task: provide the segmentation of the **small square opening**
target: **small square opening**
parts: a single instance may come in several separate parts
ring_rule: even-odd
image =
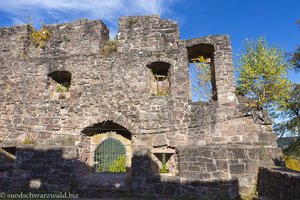
[[[146,66],[149,68],[149,87],[150,95],[153,96],[165,96],[169,94],[170,92],[170,79],[169,81],[170,75],[169,71],[170,65],[169,63],[161,62],[154,62]]]
[[[69,98],[70,96],[69,91],[71,84],[71,73],[67,71],[56,71],[49,73],[48,76],[51,77],[50,85],[51,97],[54,99],[62,99]]]

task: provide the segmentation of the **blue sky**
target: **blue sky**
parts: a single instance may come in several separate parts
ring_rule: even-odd
[[[297,20],[300,20],[300,0],[234,0],[125,0],[85,0],[0,0],[0,27],[12,26],[18,24],[23,24],[27,22],[27,17],[30,16],[35,26],[39,27],[42,21],[47,24],[67,22],[75,20],[79,18],[98,19],[102,19],[109,27],[113,36],[117,31],[118,18],[121,16],[137,15],[160,14],[162,18],[178,21],[180,28],[181,38],[186,39],[204,36],[214,34],[229,34],[231,38],[233,49],[235,64],[239,53],[242,49],[242,43],[246,38],[251,39],[256,39],[263,34],[266,37],[269,43],[278,45],[282,47],[288,52],[293,52],[300,43],[300,29],[296,24]],[[300,83],[300,73],[297,74],[292,71],[289,76],[292,81]]]

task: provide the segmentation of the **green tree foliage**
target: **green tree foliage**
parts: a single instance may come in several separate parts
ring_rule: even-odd
[[[296,52],[294,53],[293,58],[292,60],[294,64],[296,69],[300,69],[300,46],[298,46],[298,48]]]
[[[296,69],[300,69],[300,47],[299,45],[296,51],[293,55],[293,57],[292,61],[295,66]],[[300,28],[300,20],[297,22],[298,24]]]
[[[284,150],[284,154],[287,156],[292,156],[300,160],[300,140],[298,139],[299,140],[295,140],[288,148]]]
[[[284,105],[279,107],[280,112],[281,113],[277,116],[284,119],[283,121],[279,123],[274,126],[274,130],[281,136],[288,132],[290,135],[299,136],[300,134],[300,84],[295,84],[292,89],[292,91],[290,95],[290,97]]]
[[[253,105],[248,105],[254,108],[261,109],[262,107],[266,107],[270,105],[284,105],[289,98],[291,87],[291,83],[287,77],[287,71],[290,67],[290,64],[285,60],[284,56],[284,52],[279,48],[275,46],[270,46],[264,37],[260,37],[257,41],[251,41],[247,40],[244,44],[244,51],[240,58],[240,65],[238,69],[239,73],[238,85],[237,90],[237,94],[245,96],[254,100]]]
[[[196,80],[197,84],[194,90],[195,95],[198,101],[204,101],[206,102],[212,100],[213,96],[215,95],[212,89],[211,78],[211,66],[210,62],[202,56],[199,57],[193,60],[193,62],[196,73]]]
[[[286,132],[290,135],[299,136],[300,134],[300,85],[298,84],[294,84],[290,96],[291,96],[289,100],[287,101],[285,105],[279,107],[279,108],[281,112],[278,113],[276,117],[283,119],[284,119],[283,122],[282,122],[275,124],[274,129],[279,136],[282,137]],[[300,47],[299,45],[297,50],[293,55],[291,62],[296,70],[296,73],[300,68]],[[300,19],[298,22],[299,26],[300,24]]]

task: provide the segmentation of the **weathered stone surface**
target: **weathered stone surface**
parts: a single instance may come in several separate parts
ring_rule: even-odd
[[[292,171],[285,168],[273,168],[275,169],[261,167],[259,170],[258,177],[258,183],[257,187],[258,195],[262,197],[265,197],[276,200],[286,199],[289,200],[300,199],[300,177],[299,172]]]
[[[229,166],[229,170],[231,174],[241,174],[245,173],[245,164],[232,164],[230,165]]]
[[[117,43],[109,42],[109,30],[102,21],[79,20],[71,23],[45,26],[52,33],[44,48],[37,48],[33,45],[30,30],[26,25],[0,29],[0,108],[0,147],[17,147],[15,168],[7,169],[0,165],[0,169],[6,169],[5,173],[1,172],[0,189],[5,191],[38,189],[44,191],[52,190],[79,191],[88,197],[102,197],[125,193],[132,193],[156,195],[183,195],[195,197],[209,196],[214,197],[224,192],[231,197],[236,197],[239,186],[236,180],[243,179],[242,191],[253,185],[257,170],[256,165],[269,163],[282,153],[276,149],[275,137],[263,112],[247,114],[245,108],[245,102],[237,100],[235,94],[234,69],[232,59],[232,49],[228,35],[215,35],[187,40],[180,40],[177,23],[154,16],[120,17]],[[100,141],[91,141],[94,135],[102,133],[111,138],[111,132],[116,133],[132,143],[126,145],[127,173],[119,176],[94,173],[94,152]],[[212,59],[214,74],[212,84],[215,91],[214,101],[192,103],[188,63],[193,57],[201,54]],[[168,67],[168,90],[166,94],[152,95],[151,80],[153,69],[149,68],[154,63],[162,63]],[[159,175],[162,164],[158,154],[166,154],[168,159],[169,176],[158,179],[148,178]],[[59,85],[69,85],[68,90]],[[253,178],[243,180],[246,175]],[[111,52],[103,51],[112,48]]]

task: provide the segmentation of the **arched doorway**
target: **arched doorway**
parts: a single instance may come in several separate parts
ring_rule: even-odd
[[[94,167],[95,173],[108,172],[126,172],[126,150],[124,145],[120,140],[113,138],[108,138],[101,142],[96,149],[94,155]]]
[[[102,121],[102,122],[94,124],[85,128],[82,132],[84,135],[84,139],[80,146],[79,152],[81,152],[82,158],[90,167],[94,173],[98,174],[108,172],[125,172],[129,175],[131,174],[130,170],[131,166],[132,152],[132,146],[131,141],[132,133],[127,129],[121,125],[112,121]],[[125,171],[124,168],[124,157],[125,159]]]

